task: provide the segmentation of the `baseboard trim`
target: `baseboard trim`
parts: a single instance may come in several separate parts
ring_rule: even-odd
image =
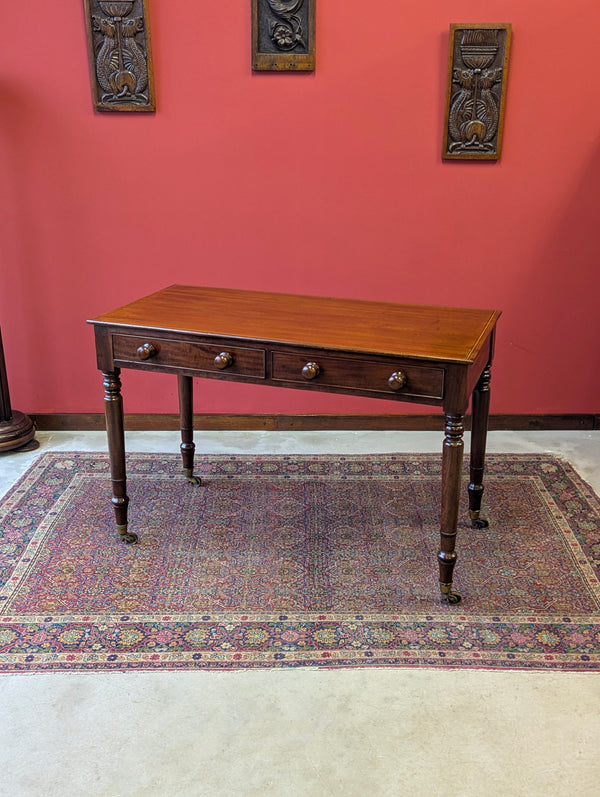
[[[418,431],[443,429],[443,418],[442,414],[422,415],[384,414],[364,415],[339,415],[335,414],[317,415],[235,414],[199,414],[194,416],[194,428],[198,430],[232,430],[236,431],[259,430],[283,431],[332,430],[413,430]],[[574,430],[600,430],[600,415],[588,414],[549,414],[545,415],[490,415],[489,430],[531,431]],[[105,429],[104,415],[99,413],[53,413],[49,414],[29,414],[39,431],[92,431]],[[179,414],[125,414],[125,430],[147,431],[177,430],[179,426]],[[470,426],[470,416],[466,417],[466,427]]]

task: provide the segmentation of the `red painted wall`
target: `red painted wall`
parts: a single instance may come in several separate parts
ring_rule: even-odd
[[[102,394],[88,318],[174,282],[412,302],[502,308],[491,410],[497,413],[588,413],[600,411],[599,215],[600,181],[600,96],[597,79],[600,44],[600,7],[596,0],[573,0],[567,7],[562,0],[507,0],[401,3],[391,0],[319,0],[317,12],[317,69],[315,74],[251,74],[249,0],[150,2],[158,109],[157,114],[95,114],[92,110],[82,3],[5,3],[0,61],[0,315],[13,405],[26,412],[102,412]],[[513,34],[503,153],[500,163],[443,163],[440,157],[445,91],[449,22],[513,22]],[[203,381],[197,388],[197,410],[213,412],[415,412],[411,405]],[[173,378],[125,372],[126,412],[176,412],[176,387]]]

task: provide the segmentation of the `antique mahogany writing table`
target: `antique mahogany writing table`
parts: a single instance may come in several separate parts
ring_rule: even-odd
[[[452,588],[463,452],[463,421],[472,395],[472,432],[470,461],[469,508],[472,524],[484,528],[488,522],[480,518],[494,332],[500,311],[421,306],[175,285],[93,319],[98,365],[104,376],[105,404],[114,510],[118,532],[126,542],[136,542],[137,535],[128,530],[124,432],[120,369],[129,368],[176,374],[178,378],[183,468],[188,481],[199,483],[193,473],[193,376],[387,399],[439,406],[445,415],[445,435],[442,448],[441,544],[438,556],[442,599],[458,604],[460,597]]]

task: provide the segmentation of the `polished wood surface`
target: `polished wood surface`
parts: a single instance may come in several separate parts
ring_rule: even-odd
[[[449,603],[458,603],[461,597],[452,588],[462,468],[464,417],[473,394],[473,439],[469,491],[470,518],[474,526],[485,528],[488,522],[480,517],[494,337],[499,311],[410,305],[175,285],[92,319],[95,328],[97,363],[103,374],[114,508],[118,531],[126,542],[137,542],[137,534],[128,529],[123,410],[120,375],[122,367],[176,374],[180,406],[181,450],[185,476],[193,484],[200,483],[193,473],[193,377],[212,378],[435,405],[444,410],[445,426],[442,449],[441,540],[438,556],[441,595]]]
[[[334,349],[372,354],[377,353],[467,363],[474,361],[500,315],[499,311],[399,304],[200,287],[175,285],[93,319],[94,323],[198,333]]]

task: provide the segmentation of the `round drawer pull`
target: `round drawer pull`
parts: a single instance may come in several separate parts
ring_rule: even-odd
[[[302,368],[302,374],[303,378],[307,380],[311,380],[319,376],[320,372],[320,366],[315,362],[309,362]]]
[[[388,385],[392,390],[397,391],[401,389],[406,386],[407,382],[407,378],[405,374],[401,371],[393,372],[388,381]]]
[[[147,342],[137,348],[137,353],[138,357],[142,360],[146,360],[151,358],[155,356],[159,353],[159,349],[151,343]]]
[[[233,357],[231,353],[227,352],[222,352],[216,356],[214,360],[214,364],[218,369],[223,370],[229,367],[233,364]]]

